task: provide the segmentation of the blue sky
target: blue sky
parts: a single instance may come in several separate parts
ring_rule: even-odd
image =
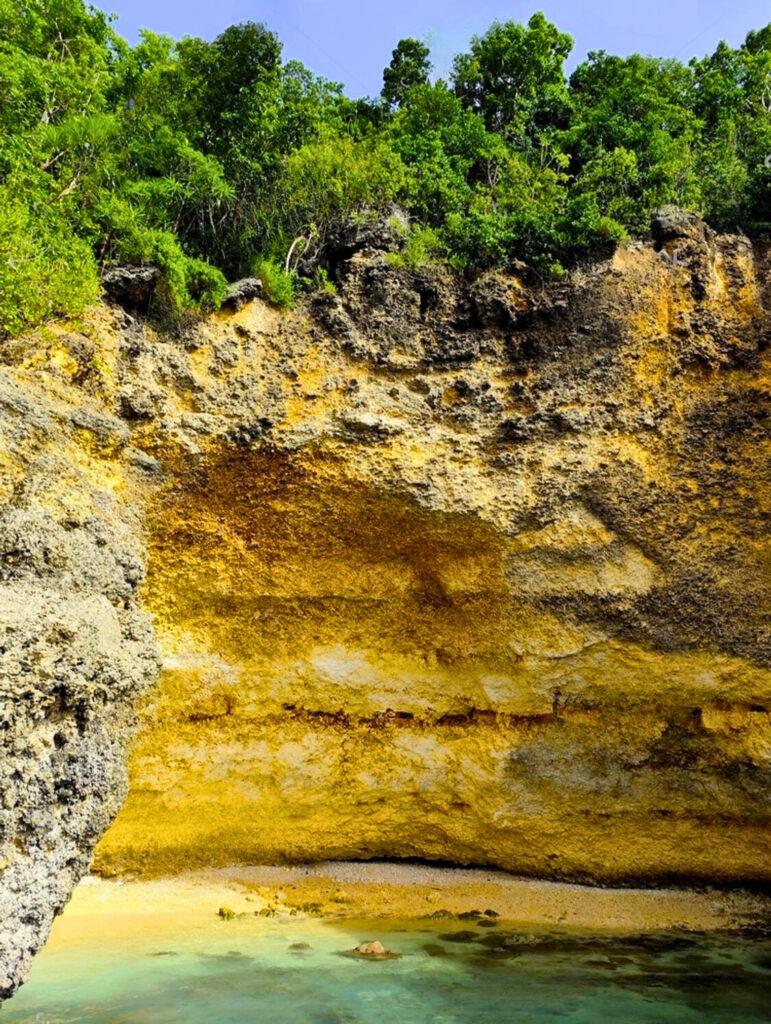
[[[482,34],[494,19],[526,21],[535,10],[540,10],[562,30],[571,33],[576,43],[569,67],[595,48],[618,54],[637,52],[687,59],[713,51],[720,38],[738,46],[750,28],[760,28],[771,20],[769,0],[610,0],[535,0],[527,4],[514,0],[391,0],[375,4],[360,0],[92,0],[98,6],[117,15],[116,29],[132,42],[142,26],[177,37],[189,34],[211,39],[230,24],[251,20],[265,23],[282,39],[285,59],[298,58],[317,74],[344,83],[350,96],[375,95],[382,86],[382,69],[389,63],[391,51],[401,37],[414,36],[430,45],[437,74],[447,74],[454,54],[466,48],[472,33]]]

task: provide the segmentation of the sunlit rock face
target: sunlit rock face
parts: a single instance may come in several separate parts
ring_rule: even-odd
[[[385,857],[499,866],[534,875],[600,881],[767,881],[769,725],[768,534],[769,259],[745,240],[695,233],[660,249],[636,244],[556,285],[497,273],[470,283],[440,269],[396,270],[376,249],[357,250],[335,268],[339,291],[282,314],[257,300],[166,337],[110,308],[2,347],[0,656],[3,660],[0,989],[14,988],[119,806],[125,790],[124,750],[139,697],[140,730],[132,744],[129,799],[97,849],[96,867],[105,873],[174,871],[210,864]],[[164,665],[155,688],[157,643]]]
[[[744,658],[700,650],[660,651],[642,636],[621,637],[615,619],[603,623],[594,601],[637,603],[661,580],[653,561],[586,512],[571,507],[550,527],[507,536],[475,517],[424,511],[411,499],[393,497],[346,478],[344,465],[322,457],[230,453],[179,479],[158,512],[147,592],[167,661],[161,687],[145,713],[145,728],[134,750],[131,793],[124,811],[101,845],[98,863],[104,870],[168,870],[234,862],[291,862],[324,858],[409,857],[500,866],[548,876],[627,880],[675,876],[730,880],[763,876],[767,809],[762,752],[768,717],[760,708],[768,676]]]
[[[134,427],[133,443],[161,460],[167,475],[148,511],[149,575],[144,594],[166,660],[161,685],[146,707],[132,759],[129,802],[98,850],[101,871],[169,871],[212,863],[394,857],[489,865],[550,877],[623,881],[679,878],[725,881],[767,879],[769,708],[766,534],[768,373],[765,256],[741,239],[707,240],[697,235],[672,254],[638,245],[552,289],[495,274],[470,286],[441,271],[395,272],[377,252],[360,252],[338,268],[339,292],[302,313],[280,315],[257,303],[194,331],[184,347],[149,340],[126,377],[158,397],[157,412]]]

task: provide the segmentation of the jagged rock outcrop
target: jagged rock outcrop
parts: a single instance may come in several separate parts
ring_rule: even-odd
[[[158,675],[157,653],[148,615],[138,608],[136,594],[145,572],[137,515],[120,500],[118,475],[110,479],[108,452],[122,449],[129,435],[122,423],[101,410],[62,401],[53,382],[41,389],[34,373],[14,375],[0,369],[0,491],[2,498],[0,516],[0,998],[10,995],[23,977],[57,914],[89,866],[93,848],[120,809],[126,793],[126,747],[134,718],[134,700]]]
[[[146,316],[157,286],[162,277],[158,267],[151,265],[141,265],[139,266],[118,266],[110,268],[103,273],[101,281],[105,296],[111,301],[117,303],[128,310],[140,313]]]
[[[87,338],[66,328],[7,347],[8,377],[71,410],[66,439],[47,443],[72,465],[88,462],[91,484],[113,496],[94,516],[148,541],[147,578],[140,603],[152,613],[164,664],[160,685],[143,703],[127,804],[97,850],[98,870],[155,872],[213,863],[376,857],[410,857],[504,867],[531,874],[598,881],[768,881],[769,682],[768,555],[769,256],[742,237],[719,237],[691,222],[676,234],[668,218],[655,245],[634,244],[554,285],[496,272],[470,283],[443,268],[398,269],[372,236],[337,253],[337,295],[322,295],[295,312],[278,312],[257,299],[170,338],[112,309],[95,315]],[[118,616],[135,613],[117,606],[94,573],[78,590],[103,597]],[[48,591],[45,562],[38,559],[23,585]],[[15,480],[31,472],[10,453]],[[22,508],[37,511],[34,487]],[[35,479],[52,477],[41,461]]]
[[[262,290],[262,283],[260,279],[253,277],[247,277],[239,280],[231,284],[228,288],[226,296],[222,303],[222,307],[236,312],[243,308],[247,303],[259,296]]]

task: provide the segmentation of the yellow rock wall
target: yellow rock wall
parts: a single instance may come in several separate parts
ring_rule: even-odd
[[[100,847],[101,870],[169,871],[231,862],[280,863],[329,858],[407,857],[502,866],[537,875],[613,879],[688,876],[728,880],[764,877],[767,822],[752,790],[731,777],[731,765],[764,763],[769,753],[769,715],[752,704],[767,699],[768,674],[739,659],[695,652],[667,654],[610,639],[595,628],[567,622],[513,593],[506,566],[530,547],[469,517],[425,513],[408,500],[380,494],[345,478],[345,467],[317,458],[229,454],[194,482],[183,475],[154,514],[147,598],[166,660],[161,685],[145,711],[145,725],[133,751],[128,804]],[[645,585],[649,571],[640,555],[599,568],[572,566],[562,585],[608,587],[623,570],[627,586]],[[584,532],[552,533],[549,544],[572,550],[587,537]],[[525,592],[528,598],[540,588],[534,573]]]
[[[132,756],[129,801],[97,851],[98,870],[152,872],[235,862],[281,863],[334,858],[404,857],[503,867],[528,874],[589,880],[768,880],[769,766],[768,578],[767,367],[766,258],[740,240],[723,239],[698,249],[689,266],[669,265],[646,246],[630,247],[550,295],[513,279],[492,278],[473,292],[439,271],[417,280],[365,252],[352,258],[329,305],[281,315],[259,303],[202,325],[180,344],[146,335],[123,379],[153,397],[154,410],[133,422],[132,444],[158,461],[146,516],[150,567],[144,595],[165,660],[160,687],[147,701]]]

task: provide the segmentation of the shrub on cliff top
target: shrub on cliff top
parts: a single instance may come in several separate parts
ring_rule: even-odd
[[[294,276],[286,271],[274,261],[266,258],[258,258],[254,264],[254,275],[260,279],[265,297],[274,305],[280,308],[293,308],[295,301],[295,293]]]
[[[96,301],[100,292],[96,262],[88,243],[76,235],[66,217],[56,208],[34,208],[12,194],[8,187],[0,187],[0,333],[13,335],[46,319],[57,315],[78,313],[89,303]]]
[[[496,23],[455,59],[449,82],[429,82],[429,49],[414,39],[402,39],[386,72],[383,97],[349,101],[340,86],[315,76],[296,61],[282,62],[281,43],[263,24],[229,26],[214,42],[144,33],[135,47],[116,37],[106,16],[77,0],[0,0],[0,181],[5,218],[0,230],[0,329],[13,333],[56,313],[74,312],[96,294],[96,266],[122,261],[153,262],[164,272],[160,291],[171,313],[216,306],[225,292],[225,278],[249,273],[257,256],[269,259],[259,270],[275,303],[292,304],[295,270],[314,280],[314,269],[344,257],[339,225],[384,214],[397,203],[415,227],[402,258],[410,265],[437,258],[474,270],[524,260],[545,271],[605,250],[627,234],[646,235],[652,210],[666,202],[691,207],[724,229],[768,230],[771,205],[771,25],[750,34],[738,49],[721,42],[713,56],[685,65],[676,60],[593,52],[566,80],[563,66],[573,41],[538,13],[526,24]]]

